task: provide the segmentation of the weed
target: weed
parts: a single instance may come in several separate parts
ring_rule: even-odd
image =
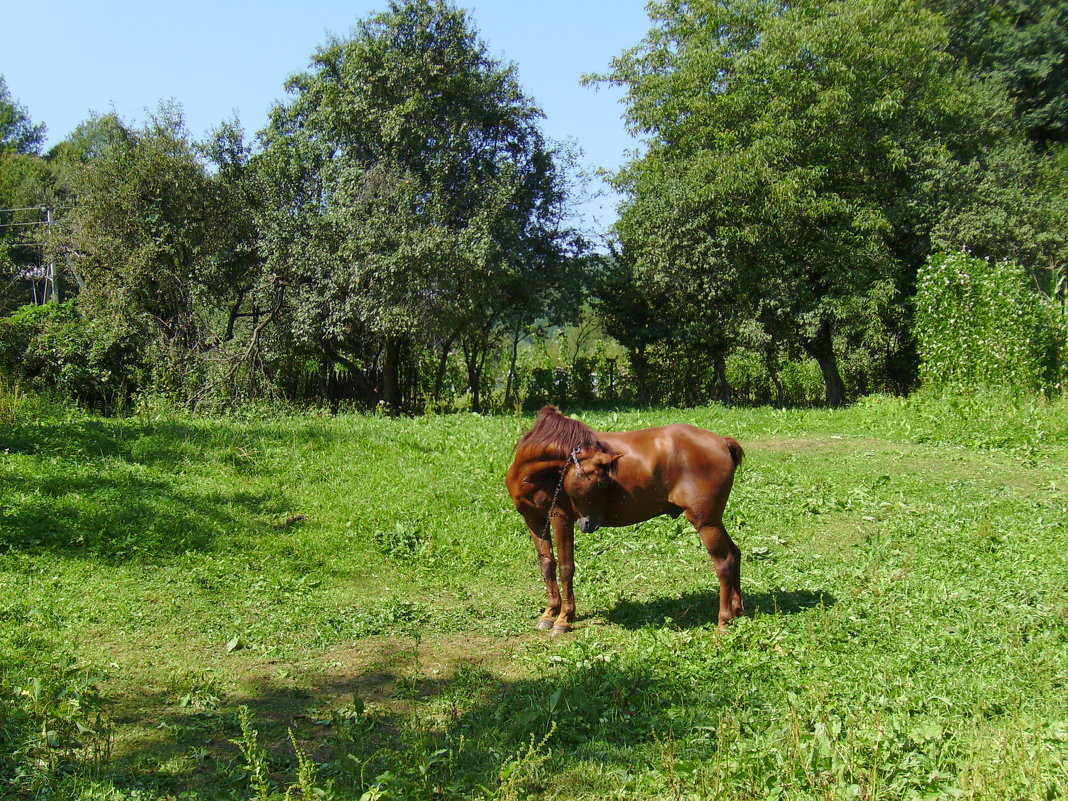
[[[72,658],[67,658],[57,664],[40,664],[0,702],[0,741],[10,749],[6,758],[0,757],[0,767],[7,774],[13,786],[26,793],[40,792],[53,787],[70,777],[90,778],[98,775],[109,766],[111,758],[113,726],[96,685],[96,677]]]
[[[23,408],[25,404],[25,397],[20,388],[17,384],[11,384],[5,379],[0,379],[0,425],[13,426],[21,420]]]
[[[376,546],[381,553],[402,561],[414,559],[426,552],[430,544],[430,538],[418,524],[397,521],[392,528],[382,528],[375,531],[373,536]]]
[[[309,754],[301,748],[291,727],[287,732],[297,760],[297,785],[288,789],[286,793],[287,801],[291,797],[298,797],[303,801],[320,801],[321,796],[325,795],[317,785],[318,779],[318,767]]]
[[[239,749],[243,758],[246,779],[256,801],[270,801],[273,794],[269,775],[268,756],[260,741],[260,733],[255,727],[252,715],[247,706],[241,706],[238,711],[238,720],[240,727],[241,737],[232,741]]]
[[[215,671],[210,669],[203,669],[194,671],[185,671],[174,678],[172,685],[172,694],[178,707],[198,711],[213,710],[219,707],[223,694]]]
[[[498,785],[495,798],[499,801],[519,801],[524,798],[533,790],[541,789],[545,764],[552,759],[552,751],[546,747],[556,730],[555,722],[539,742],[532,735],[527,745],[503,763],[498,773]]]

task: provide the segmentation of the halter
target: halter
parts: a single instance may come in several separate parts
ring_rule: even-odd
[[[551,522],[559,494],[563,486],[566,474],[570,468],[572,463],[582,472],[582,468],[578,458],[578,454],[582,446],[576,446],[569,455],[561,472],[547,515],[546,523],[542,535],[542,539],[548,539]]]

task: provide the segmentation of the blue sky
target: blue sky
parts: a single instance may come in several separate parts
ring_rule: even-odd
[[[13,97],[26,107],[33,121],[48,125],[48,145],[57,143],[92,112],[114,111],[129,121],[138,122],[163,99],[181,102],[192,134],[200,136],[236,113],[250,135],[264,126],[271,103],[284,97],[282,84],[290,74],[305,69],[314,50],[332,34],[345,36],[357,20],[386,6],[386,0],[308,0],[293,2],[206,0],[121,2],[117,0],[51,0],[46,3],[8,3],[3,11],[4,33],[0,67]],[[617,167],[637,144],[624,130],[620,91],[610,87],[587,89],[579,85],[582,74],[607,70],[612,58],[640,41],[649,26],[643,0],[460,0],[456,4],[469,10],[492,56],[515,63],[522,86],[545,110],[544,131],[555,140],[572,140],[584,151],[583,164],[588,171]],[[581,203],[580,212],[585,228],[601,231],[615,221],[615,198],[607,194]],[[594,180],[589,192],[606,191],[602,182]]]

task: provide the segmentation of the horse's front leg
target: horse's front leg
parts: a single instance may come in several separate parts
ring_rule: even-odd
[[[559,576],[561,588],[562,601],[559,613],[552,627],[552,634],[556,636],[571,631],[575,616],[576,608],[573,586],[573,579],[575,571],[574,556],[574,522],[563,515],[557,515],[552,518],[557,553],[559,560]]]
[[[547,530],[546,518],[533,515],[524,516],[534,541],[538,555],[539,566],[546,587],[547,599],[547,605],[536,625],[537,630],[547,630],[553,627],[554,622],[560,612],[561,604],[561,597],[557,581],[557,566],[553,551],[552,539]]]

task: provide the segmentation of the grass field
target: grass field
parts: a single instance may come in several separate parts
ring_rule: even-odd
[[[584,421],[609,431],[685,420],[738,438],[747,451],[725,519],[743,554],[742,583],[749,614],[717,634],[718,584],[694,532],[682,518],[577,536],[577,631],[554,640],[532,629],[545,599],[530,540],[502,487],[513,444],[530,418],[459,416],[392,419],[351,415],[208,419],[173,417],[107,419],[21,409],[0,431],[0,797],[106,799],[205,798],[467,799],[1059,799],[1068,790],[1068,404],[879,399],[838,411],[700,409],[586,413]]]

